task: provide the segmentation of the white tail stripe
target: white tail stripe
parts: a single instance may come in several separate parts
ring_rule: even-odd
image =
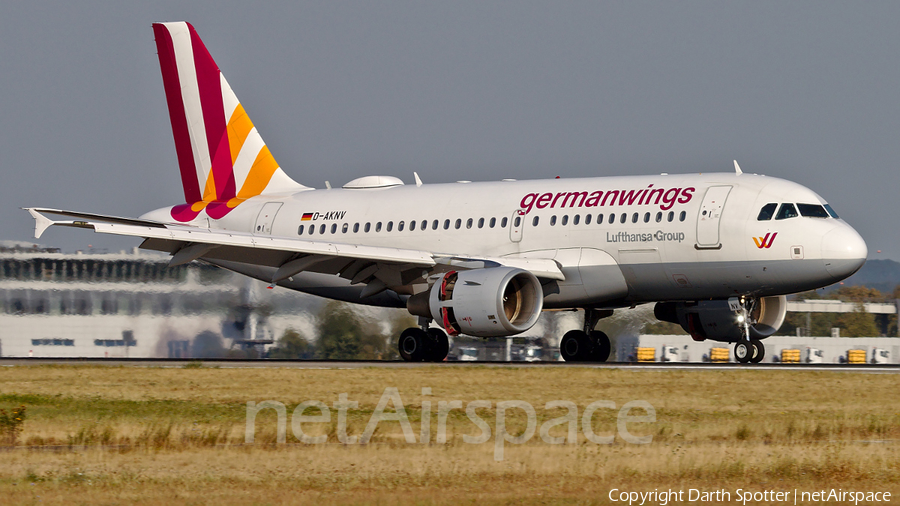
[[[220,80],[223,98],[224,114],[226,123],[228,122],[239,104],[239,101],[222,73],[220,71]]]
[[[294,192],[310,188],[299,184],[292,179],[279,167],[273,174],[267,185],[261,194],[266,195]]]
[[[266,144],[258,133],[256,128],[253,127],[246,139],[234,163],[233,169],[237,192],[239,193],[244,184],[252,166],[256,159],[259,153]]]
[[[212,164],[208,146],[199,89],[194,61],[192,40],[187,25],[183,23],[165,23],[166,27],[169,31],[172,38],[185,113],[193,151],[201,194],[205,191],[205,186]]]

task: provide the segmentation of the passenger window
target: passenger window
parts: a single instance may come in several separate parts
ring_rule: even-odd
[[[424,231],[427,229],[427,220],[422,220],[420,224],[420,228],[423,232]],[[435,220],[435,228],[437,228],[437,223]]]
[[[504,217],[503,217],[501,221],[501,228],[505,228],[506,227],[508,222],[508,218]]]
[[[616,215],[613,213],[612,212],[609,216],[608,221],[609,224],[613,224],[615,223]]]
[[[479,218],[478,224],[478,228],[480,229],[484,227],[485,220],[483,219],[485,218]]]
[[[674,213],[673,211],[669,211],[667,216],[667,220],[668,222],[672,222],[674,219]]]
[[[639,219],[639,213],[635,212],[632,217],[632,223],[637,223]]]
[[[686,211],[681,211],[680,215],[679,216],[679,221],[683,222],[686,218]]]
[[[335,223],[336,224],[332,224],[331,229],[331,234],[335,234],[337,230],[337,224]]]
[[[580,215],[575,215],[573,218],[573,225],[578,225],[580,221]]]
[[[353,231],[354,233],[358,233],[359,229],[359,223],[355,223],[353,227]]]
[[[443,228],[444,230],[448,230],[450,226],[450,221],[449,219],[445,219],[444,221]]]
[[[661,212],[657,212],[656,217],[656,222],[658,223],[662,221],[663,213]]]
[[[516,217],[514,221],[514,225],[515,227],[519,227],[521,224],[521,217],[517,216]]]
[[[380,232],[382,227],[382,222],[377,222],[375,226],[375,232]]]
[[[461,219],[456,219],[455,224],[455,229],[459,229],[460,228],[462,223]]]
[[[387,224],[386,230],[387,232],[391,232],[393,228],[393,222],[391,221],[390,220]]]
[[[550,224],[551,226],[555,226],[557,219],[557,218],[554,214],[552,217],[551,215]]]
[[[398,221],[398,226],[397,228],[398,232],[402,232],[404,229],[404,221],[400,221],[399,223]]]
[[[315,225],[310,225],[309,230],[309,235],[313,235],[315,232]]]
[[[566,215],[565,214],[562,218],[562,220],[561,225],[563,226],[567,225],[568,221],[568,216]]]
[[[775,219],[780,220],[791,218],[799,216],[793,203],[785,203],[781,205],[781,206]]]
[[[776,209],[778,203],[768,203],[762,207],[758,215],[757,220],[760,221],[766,221],[772,219]]]
[[[324,224],[323,223],[320,227],[319,233],[322,234],[324,234],[326,230],[326,225]]]
[[[494,228],[496,224],[496,218],[494,217],[492,217],[489,222],[489,226],[490,228]]]
[[[591,214],[585,216],[585,225],[591,225],[592,215],[589,215]],[[602,220],[603,219],[599,220],[602,221]]]
[[[839,217],[837,214],[829,204],[825,204],[824,207],[829,214],[835,219],[839,219]]]
[[[621,213],[620,219],[620,223],[624,224],[627,220],[627,213]]]
[[[304,225],[300,225],[298,229],[298,235],[303,235],[305,226]]]
[[[409,229],[410,231],[414,231],[416,228],[417,223],[415,220],[411,220],[410,223]]]
[[[439,225],[439,221],[437,220],[433,220],[432,225],[432,230],[437,230]]]
[[[828,218],[829,215],[825,209],[822,205],[814,204],[802,204],[798,203],[797,207],[801,216],[805,217],[824,218]]]
[[[349,224],[345,223],[343,224],[342,225],[342,233],[346,234],[348,232],[349,228]]]
[[[369,222],[367,222],[364,227],[364,232],[367,233],[369,232],[371,227]]]
[[[650,213],[648,212],[646,212],[644,216],[644,223],[649,223],[650,219]]]
[[[538,226],[539,222],[539,217],[537,216],[536,215],[533,219],[533,226]]]
[[[466,227],[467,229],[471,229],[473,225],[473,219],[471,218],[469,218],[466,223]]]

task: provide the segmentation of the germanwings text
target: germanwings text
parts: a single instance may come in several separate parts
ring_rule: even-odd
[[[658,205],[661,210],[669,210],[676,204],[686,204],[690,202],[696,189],[692,187],[682,188],[654,188],[652,183],[646,188],[635,190],[613,190],[603,191],[597,190],[592,192],[582,191],[550,193],[528,193],[521,199],[520,207],[524,214],[528,214],[535,208],[539,209],[550,208],[573,208],[607,206]]]

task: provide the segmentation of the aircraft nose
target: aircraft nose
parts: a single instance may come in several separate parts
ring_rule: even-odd
[[[867,258],[867,246],[862,237],[851,227],[847,225],[840,225],[824,235],[822,241],[822,256],[827,272],[837,280],[841,280],[851,275],[861,268]]]

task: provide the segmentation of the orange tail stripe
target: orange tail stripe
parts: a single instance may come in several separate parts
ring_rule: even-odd
[[[278,164],[270,152],[266,145],[259,152],[237,197],[241,199],[246,199],[261,194],[270,181],[273,174],[279,168]]]
[[[217,192],[214,178],[214,174],[211,169],[208,174],[203,194],[203,200],[209,202],[217,200]]]
[[[232,164],[235,162],[249,134],[253,127],[253,125],[249,117],[245,112],[241,104],[238,104],[231,117],[228,122],[227,129],[228,137],[231,153]]]
[[[206,207],[209,203],[210,202],[203,201],[199,201],[201,202],[196,202],[191,205],[191,210],[198,213]]]

